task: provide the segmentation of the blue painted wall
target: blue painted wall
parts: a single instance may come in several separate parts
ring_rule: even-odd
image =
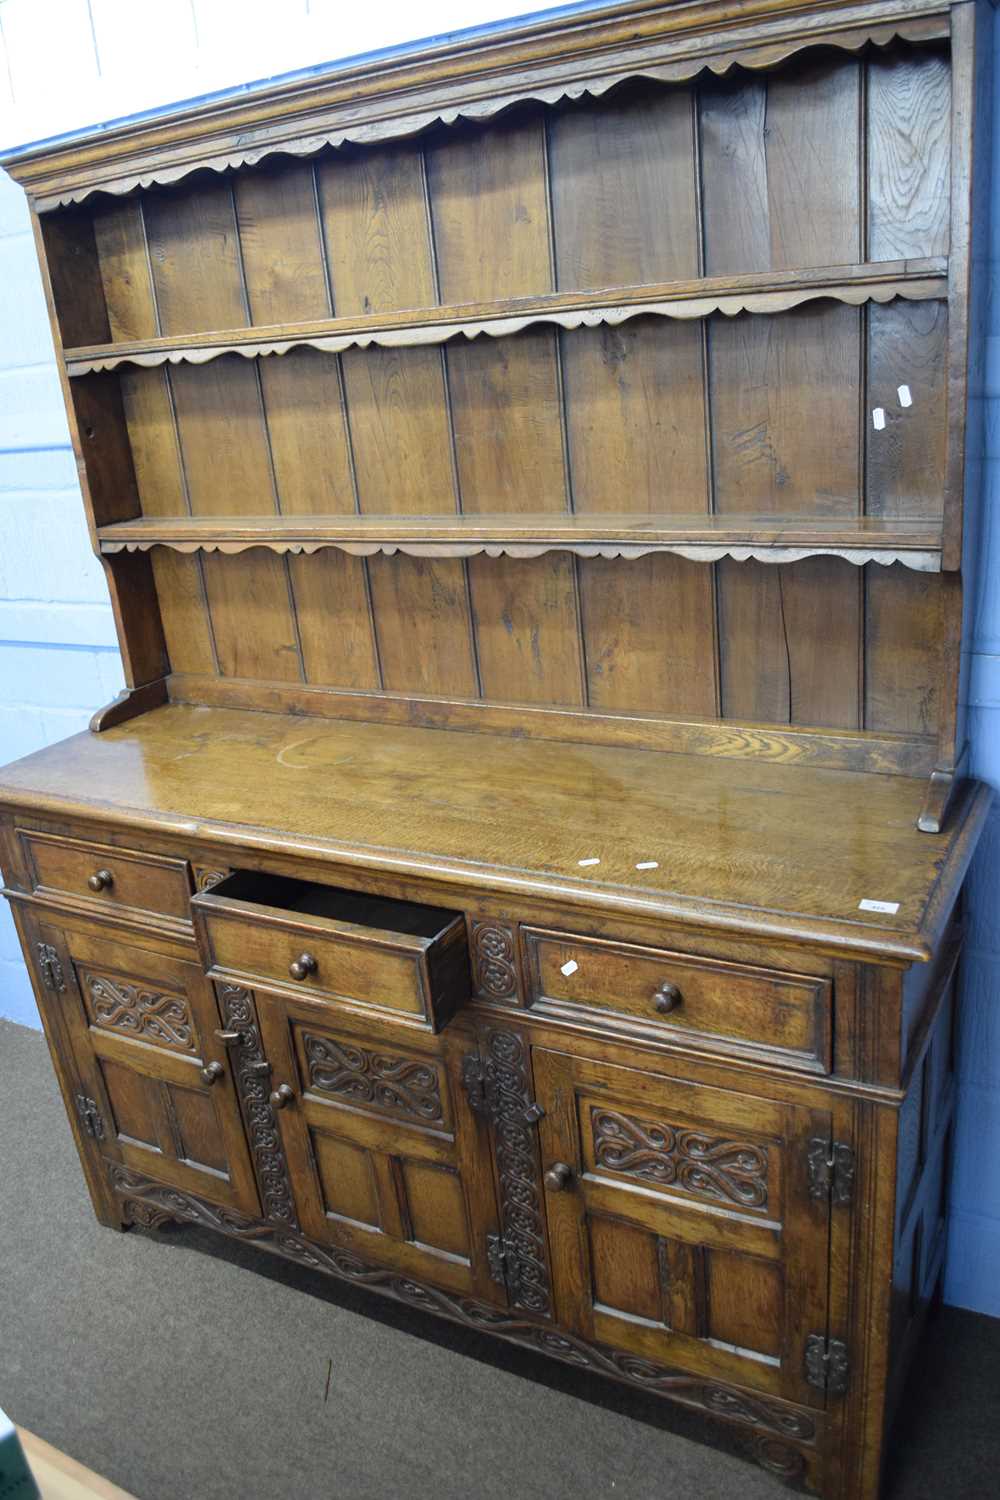
[[[0,171],[0,764],[85,727],[91,710],[116,694],[122,679],[102,570],[89,551],[31,238],[21,192]],[[414,24],[410,7],[384,3],[354,8],[327,0],[175,0],[8,0],[0,5],[0,147],[314,62],[405,40]],[[972,874],[954,1189],[946,1293],[949,1302],[1000,1315],[1000,806],[994,812]],[[995,216],[991,265],[990,342],[987,376],[988,453],[984,473],[985,515],[971,653],[973,771],[1000,789],[1000,159],[994,150]],[[36,1026],[38,1020],[8,912],[0,909],[0,1014]],[[424,33],[501,18],[511,1],[427,0],[418,22]],[[232,35],[243,37],[241,52],[226,51]],[[1000,32],[996,86],[1000,98]]]

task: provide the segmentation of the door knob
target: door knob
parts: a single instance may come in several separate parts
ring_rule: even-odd
[[[664,981],[655,992],[653,998],[654,1009],[660,1014],[668,1014],[681,1006],[683,998],[682,993],[676,985],[668,981]]]
[[[552,1192],[563,1191],[570,1183],[573,1176],[572,1168],[566,1162],[556,1161],[544,1174],[544,1184]]]
[[[102,869],[97,871],[88,878],[88,885],[91,890],[95,892],[100,892],[111,888],[114,882],[114,878],[112,872],[106,869]]]
[[[283,1083],[276,1088],[269,1096],[270,1103],[273,1109],[278,1110],[285,1108],[288,1104],[294,1100],[295,1096],[293,1089],[288,1085]]]
[[[299,957],[291,963],[289,971],[291,977],[297,980],[304,980],[307,976],[316,972],[318,966],[315,957],[307,952],[303,952]]]
[[[222,1064],[216,1061],[214,1061],[201,1068],[201,1076],[206,1085],[214,1085],[224,1074],[225,1070]]]

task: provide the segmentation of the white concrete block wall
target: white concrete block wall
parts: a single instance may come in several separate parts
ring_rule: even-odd
[[[517,0],[426,0],[419,10],[386,0],[355,7],[336,0],[79,0],[0,0],[0,146],[35,139],[346,56],[407,42],[417,25],[424,36],[505,18]],[[122,682],[103,573],[88,548],[30,234],[20,191],[0,172],[0,764],[84,728],[91,710],[113,696]],[[946,1292],[949,1301],[1000,1316],[1000,808],[996,809],[972,873],[954,1188]],[[1000,162],[995,160],[996,208],[987,393],[989,443],[984,472],[985,518],[972,649],[974,771],[1000,789]],[[39,1024],[7,909],[0,911],[0,1015]]]

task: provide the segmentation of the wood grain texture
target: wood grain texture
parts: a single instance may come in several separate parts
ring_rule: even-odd
[[[596,104],[590,101],[555,112],[548,120],[556,284],[562,291],[678,280],[700,274],[698,249],[690,228],[697,216],[693,97],[688,89],[666,91],[637,87],[630,98],[620,95]]]
[[[242,277],[240,248],[231,187],[227,184],[211,185],[149,196],[144,208],[154,291],[162,330],[165,334],[190,332],[221,326],[242,326],[250,323]]]
[[[891,58],[873,58],[868,65],[868,127],[870,143],[869,252],[875,259],[949,252],[949,164],[950,72],[946,59],[932,54],[920,56],[898,55]]]

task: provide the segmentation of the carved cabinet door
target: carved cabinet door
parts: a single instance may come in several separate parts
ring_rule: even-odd
[[[362,1259],[453,1291],[499,1301],[497,1286],[490,1278],[487,1237],[496,1224],[490,1159],[461,1085],[459,1056],[444,1038],[420,1029],[342,1013],[322,1000],[292,1000],[257,991],[254,998],[271,1074],[271,1101],[284,1149],[298,1223],[308,1238],[349,1250]]]
[[[227,1053],[217,1034],[220,1024],[213,989],[197,964],[121,942],[116,936],[95,930],[57,929],[46,924],[36,930],[35,957],[42,984],[50,991],[69,1036],[81,1086],[74,1102],[82,1125],[111,1170],[130,1169],[228,1208],[258,1214],[259,1202]]]
[[[539,1124],[557,1317],[585,1337],[660,1364],[812,1405],[822,1405],[822,1396],[805,1378],[806,1339],[826,1332],[829,1206],[809,1194],[808,1153],[810,1138],[830,1133],[828,1114],[538,1049],[533,1054],[537,1098],[547,1111]]]

